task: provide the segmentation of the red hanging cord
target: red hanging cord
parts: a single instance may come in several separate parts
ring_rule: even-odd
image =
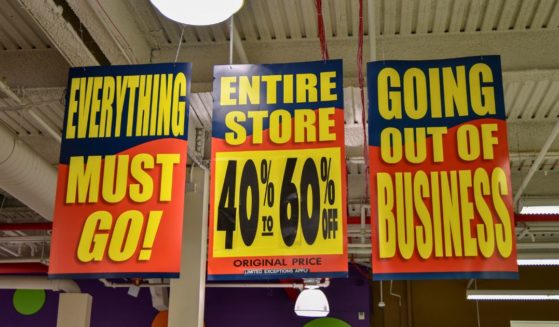
[[[319,35],[321,51],[322,59],[324,60],[328,60],[329,58],[328,50],[326,40],[325,30],[324,26],[324,22],[322,12],[322,0],[314,0],[315,7],[317,15],[318,37]]]
[[[359,0],[359,22],[358,45],[357,61],[358,79],[362,108],[362,114],[363,138],[363,152],[365,167],[365,195],[368,200],[369,194],[369,189],[368,185],[369,179],[368,175],[369,171],[368,149],[367,134],[366,114],[364,89],[363,58],[363,37],[364,33],[363,22],[363,0]],[[369,24],[373,24],[375,22],[369,22]]]

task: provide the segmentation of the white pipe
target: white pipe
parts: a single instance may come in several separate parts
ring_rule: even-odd
[[[46,264],[46,260],[42,258],[38,257],[16,257],[14,258],[1,258],[0,260],[0,264],[10,264],[29,263],[41,263]]]
[[[207,283],[206,286],[208,288],[292,288],[302,290],[304,289],[304,284],[300,283],[255,283],[251,284],[233,283]]]
[[[64,279],[48,279],[47,277],[37,276],[25,276],[5,275],[0,277],[0,289],[40,289],[56,291],[63,291],[67,293],[81,293],[81,290],[77,283],[72,280]]]
[[[369,26],[368,24],[369,42],[369,61],[376,61],[376,25],[375,4],[375,0],[368,0],[368,20]]]
[[[366,213],[368,209],[370,212],[370,205],[362,205],[361,208],[360,227],[361,239],[361,243],[365,243],[365,242],[366,236],[365,238],[366,232]]]
[[[205,285],[208,288],[292,288],[302,290],[306,287],[304,283],[210,283]],[[157,283],[153,284],[147,283],[142,283],[138,285],[133,283],[116,283],[110,282],[106,279],[99,279],[106,287],[113,288],[145,287],[168,287],[171,285],[168,283]],[[324,282],[320,282],[312,285],[314,286],[326,288],[330,285],[330,279],[326,278]]]
[[[57,174],[55,169],[8,130],[4,125],[0,124],[0,187],[48,220],[52,220],[53,215],[56,187]]]
[[[0,237],[0,243],[19,243],[36,242],[41,243],[46,242],[50,242],[51,240],[50,236],[46,235],[28,235],[24,236],[14,236]]]
[[[142,283],[138,284],[130,283],[118,283],[110,282],[106,279],[102,278],[98,280],[103,283],[105,287],[114,288],[123,288],[138,287],[142,288],[151,287],[168,287],[171,285],[168,283]]]
[[[234,15],[232,15],[229,20],[230,25],[229,26],[230,37],[229,44],[229,65],[232,65],[233,63],[233,46],[235,37],[234,34]]]
[[[515,208],[518,208],[518,203],[524,191],[531,179],[535,173],[539,168],[541,163],[545,157],[545,156],[555,139],[559,133],[559,120],[558,120],[544,144],[538,155],[534,161],[527,174],[524,178],[520,186],[516,192],[515,192],[513,204],[514,204]]]

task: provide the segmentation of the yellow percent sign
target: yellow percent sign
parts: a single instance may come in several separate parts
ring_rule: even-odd
[[[339,148],[322,148],[320,149],[260,151],[220,152],[216,153],[214,208],[213,257],[220,257],[343,254],[342,193],[341,157]]]

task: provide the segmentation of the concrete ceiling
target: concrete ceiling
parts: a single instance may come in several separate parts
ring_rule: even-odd
[[[174,61],[178,51],[178,60],[193,62],[192,125],[209,132],[211,127],[211,85],[213,65],[229,63],[229,22],[207,27],[182,26],[165,18],[153,8],[148,0],[43,0],[5,0],[0,3],[0,82],[11,90],[12,96],[0,90],[0,122],[7,126],[44,159],[54,166],[58,160],[60,146],[57,135],[61,132],[64,106],[63,100],[69,67],[104,64],[126,64]],[[368,1],[364,1],[365,61],[374,56],[378,59],[428,59],[489,54],[500,54],[502,61],[506,110],[508,119],[513,188],[517,190],[559,118],[559,0],[374,0],[374,26],[369,25]],[[235,15],[235,63],[270,63],[313,60],[321,58],[313,0],[247,0],[239,13]],[[358,0],[324,0],[325,31],[331,58],[343,58],[344,73],[347,149],[349,158],[350,202],[359,204],[365,201],[363,179],[361,126],[359,119],[362,107],[358,99],[357,78]],[[559,199],[559,141],[555,140],[525,191],[526,196]],[[7,207],[25,211],[20,204],[10,202],[0,213],[0,221],[8,221]],[[29,212],[27,218],[36,217],[35,213]],[[350,206],[352,214],[360,211]]]

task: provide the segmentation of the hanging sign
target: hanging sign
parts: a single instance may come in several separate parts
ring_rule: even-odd
[[[269,279],[273,278],[347,276],[346,221],[346,190],[342,69],[342,60],[327,61],[269,65],[227,65],[214,67],[214,104],[212,134],[212,144],[208,274],[208,279]]]
[[[117,277],[177,277],[180,270],[180,263],[187,152],[189,95],[190,85],[190,63],[70,68],[60,157],[49,270],[49,277],[80,278]]]
[[[498,55],[455,59],[424,61],[385,61],[368,63],[370,188],[372,224],[372,263],[374,279],[452,278],[515,278],[517,274],[516,251],[507,138],[500,61]]]

